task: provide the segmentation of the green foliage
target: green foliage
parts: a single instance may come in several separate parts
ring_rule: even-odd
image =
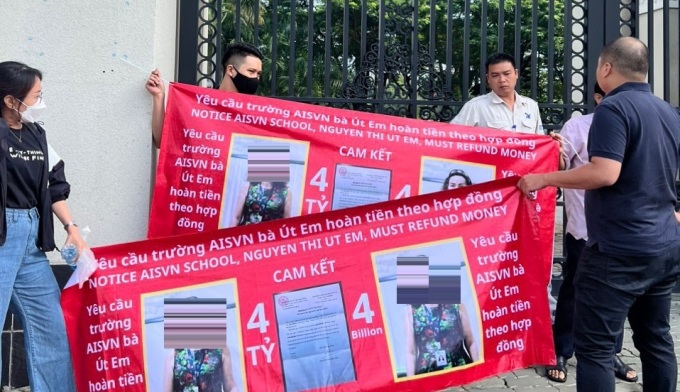
[[[382,81],[384,89],[396,96],[403,93],[409,95],[413,76],[418,74],[419,100],[445,100],[459,105],[462,100],[482,93],[484,82],[483,56],[498,52],[501,45],[504,52],[514,55],[519,52],[518,63],[521,93],[530,96],[543,103],[562,103],[563,95],[565,34],[571,34],[564,27],[565,10],[563,2],[558,0],[469,0],[469,10],[461,0],[240,0],[240,15],[236,15],[235,1],[223,1],[222,35],[224,43],[236,40],[257,43],[265,56],[261,93],[269,96],[315,98],[340,98],[347,95],[345,89],[368,75],[378,84]],[[366,56],[380,41],[382,27],[384,54],[382,65],[385,75],[379,78],[378,59]],[[362,87],[364,95],[378,99],[377,84]],[[417,70],[412,70],[411,53],[417,50],[422,56]],[[519,39],[516,43],[515,12],[520,12]],[[503,2],[504,23],[499,27],[499,7]],[[437,91],[419,92],[424,83]],[[240,37],[236,37],[236,19],[240,18]],[[414,13],[417,21],[417,31],[413,31]],[[381,10],[384,14],[384,23],[380,24]],[[452,47],[447,59],[447,43]],[[548,81],[550,67],[553,79]],[[536,64],[532,68],[532,54]],[[371,72],[365,71],[368,64]]]

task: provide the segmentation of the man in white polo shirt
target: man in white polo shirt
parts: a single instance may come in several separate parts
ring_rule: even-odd
[[[489,128],[535,134],[543,134],[543,129],[538,104],[530,98],[523,96],[514,91],[518,77],[515,60],[510,54],[496,53],[487,58],[485,65],[486,69],[486,80],[492,92],[472,99],[466,103],[451,123],[456,124]]]
[[[518,74],[514,57],[504,53],[497,53],[488,57],[485,64],[487,82],[492,91],[487,94],[473,98],[466,103],[451,123],[456,124],[481,127],[532,134],[544,134],[539,110],[537,102],[530,98],[522,96],[515,91]],[[553,319],[557,301],[551,294],[551,283],[548,287],[548,296],[550,311]],[[551,136],[561,144],[561,137],[557,134],[551,132]],[[565,164],[561,153],[559,167],[563,168]]]

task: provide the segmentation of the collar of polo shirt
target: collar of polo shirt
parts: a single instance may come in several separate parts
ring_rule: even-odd
[[[500,104],[505,103],[493,90],[489,94],[491,98],[492,103]],[[519,94],[515,91],[515,102],[521,104],[519,105],[525,106],[527,105],[525,97]]]

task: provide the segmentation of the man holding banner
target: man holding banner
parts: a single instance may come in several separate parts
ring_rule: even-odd
[[[650,86],[645,82],[648,69],[648,51],[646,45],[636,38],[622,37],[606,45],[598,59],[597,82],[607,95],[595,110],[588,144],[590,161],[581,167],[567,171],[526,175],[517,184],[525,194],[550,186],[586,189],[585,205],[588,240],[580,260],[575,280],[574,342],[577,361],[577,389],[581,391],[615,391],[613,355],[617,336],[622,330],[627,315],[633,331],[633,339],[641,359],[645,390],[662,391],[676,391],[677,363],[669,324],[671,293],[680,272],[680,214],[675,211],[677,200],[675,181],[680,165],[680,117],[674,108],[652,94]]]
[[[486,70],[486,80],[493,92],[474,98],[466,103],[458,114],[450,123],[454,124],[494,128],[513,132],[543,134],[543,129],[538,104],[530,98],[518,94],[515,90],[518,74],[514,57],[504,53],[497,53],[488,57],[485,64]],[[555,312],[557,301],[551,294],[552,289],[549,283],[548,290],[548,297],[551,314]],[[562,145],[560,136],[551,132],[552,137]],[[560,155],[560,168],[564,168],[564,162]]]
[[[236,92],[246,94],[256,94],[262,71],[263,54],[256,47],[245,43],[234,43],[227,46],[222,59],[222,65],[224,70],[223,79],[218,90],[229,92]],[[146,84],[146,89],[152,96],[153,107],[152,112],[152,132],[154,143],[157,148],[161,147],[162,130],[165,114],[165,90],[160,71],[156,69],[150,74]]]

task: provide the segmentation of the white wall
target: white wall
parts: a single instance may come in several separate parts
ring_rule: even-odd
[[[148,74],[120,60],[124,58],[149,71],[155,66],[161,68],[167,80],[175,73],[176,1],[168,0],[0,0],[0,61],[16,60],[42,70],[44,97],[47,106],[43,118],[49,141],[66,163],[66,174],[72,188],[69,204],[76,222],[82,227],[88,225],[93,230],[88,241],[92,247],[144,239],[146,235],[154,159],[150,129],[151,101],[143,85]],[[56,224],[57,245],[63,243],[65,236],[61,226]],[[59,260],[56,253],[49,256],[54,261]]]

